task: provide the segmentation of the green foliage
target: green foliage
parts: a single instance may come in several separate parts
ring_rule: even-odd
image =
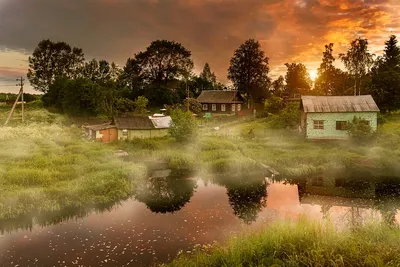
[[[265,99],[264,107],[265,105],[265,110],[269,113],[275,114],[282,110],[283,99],[279,97],[276,96],[272,96],[266,100]]]
[[[47,39],[48,40],[42,40],[35,49],[31,57],[29,57],[29,68],[27,76],[34,89],[46,93],[57,78],[61,77],[70,78],[76,77],[84,61],[84,55],[82,49],[74,47],[73,48],[65,42],[53,42]]]
[[[299,104],[294,102],[289,102],[283,109],[281,112],[271,117],[270,121],[268,123],[270,127],[275,128],[295,128],[299,125],[300,117],[300,111]]]
[[[80,131],[74,128],[67,127],[53,121],[51,125],[45,122],[34,123],[30,117],[25,126],[3,127],[0,131],[0,219],[10,219],[37,212],[58,212],[71,207],[78,207],[82,208],[92,205],[111,203],[116,202],[130,196],[134,189],[137,179],[142,179],[146,174],[145,169],[141,165],[124,162],[117,158],[112,151],[100,144],[80,140]],[[27,115],[31,115],[32,111],[27,109]]]
[[[245,94],[255,102],[259,102],[262,103],[268,94],[268,89],[270,82],[268,75],[269,69],[269,59],[265,55],[264,51],[262,51],[259,42],[252,39],[250,39],[245,42],[237,49],[235,51],[233,56],[230,61],[230,66],[228,70],[228,77],[233,83],[240,93]]]
[[[312,83],[310,76],[305,65],[301,63],[286,63],[285,65],[287,68],[287,72],[285,78],[286,84],[286,88],[285,93],[291,97],[295,94],[308,94],[310,91]]]
[[[136,115],[145,115],[149,112],[147,112],[148,99],[143,96],[139,96],[134,102],[135,109],[134,111]]]
[[[169,134],[179,142],[192,141],[193,141],[197,134],[197,125],[196,121],[191,112],[185,112],[179,109],[176,109],[171,112],[172,124],[172,125],[169,129]]]
[[[182,107],[182,108],[187,109],[187,105],[189,104],[189,110],[195,114],[200,114],[202,111],[202,106],[200,102],[197,99],[191,98],[187,99],[185,99],[183,104]]]
[[[189,255],[182,255],[166,266],[176,267],[183,266],[207,266],[211,267],[230,266],[329,266],[398,266],[400,262],[398,255],[400,251],[400,230],[376,224],[372,224],[362,227],[339,231],[331,224],[311,223],[301,218],[300,222],[294,224],[290,222],[278,223],[254,232],[240,234],[233,237],[223,246],[217,244],[212,247],[206,247]]]
[[[376,132],[374,132],[372,128],[369,124],[357,117],[354,117],[352,121],[348,122],[347,129],[348,132],[351,139],[352,140],[356,143],[361,144],[366,144],[374,140],[376,136]]]
[[[373,96],[379,107],[382,112],[390,112],[400,108],[400,48],[397,44],[397,40],[396,36],[392,35],[389,40],[385,42],[386,46],[384,55],[377,60],[371,72],[371,82],[369,86],[369,91]]]
[[[341,53],[339,56],[342,61],[349,72],[355,79],[354,94],[360,94],[361,87],[361,83],[363,78],[367,73],[368,68],[373,65],[373,56],[369,53],[368,48],[368,43],[367,39],[358,38],[352,41],[350,49],[345,53]]]

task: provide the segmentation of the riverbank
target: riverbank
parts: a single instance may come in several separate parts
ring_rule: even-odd
[[[53,213],[61,212],[65,209],[77,209],[102,205],[116,202],[131,196],[137,182],[146,175],[145,167],[141,164],[134,164],[125,162],[118,158],[111,149],[106,147],[101,144],[84,140],[79,129],[65,125],[63,116],[50,113],[41,109],[30,110],[28,105],[25,124],[17,123],[12,126],[4,126],[0,128],[0,221],[13,219],[30,214]],[[2,117],[7,113],[3,112]]]
[[[215,267],[224,266],[343,266],[400,266],[400,230],[376,224],[372,224],[362,227],[338,231],[328,223],[324,224],[313,223],[301,220],[296,223],[278,223],[256,232],[242,234],[231,237],[224,246],[218,245],[200,248],[195,253],[182,255],[170,263],[162,266],[176,267],[203,266]]]

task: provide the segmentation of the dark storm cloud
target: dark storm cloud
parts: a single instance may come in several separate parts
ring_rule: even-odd
[[[20,49],[32,51],[40,40],[46,38],[65,41],[71,45],[83,48],[87,57],[105,58],[123,65],[127,58],[148,46],[151,41],[158,39],[168,39],[180,42],[191,51],[198,70],[208,61],[221,79],[225,79],[229,60],[236,48],[248,38],[254,38],[260,41],[267,55],[271,61],[272,69],[281,70],[284,63],[294,61],[307,63],[319,61],[325,44],[331,42],[335,42],[335,52],[341,52],[351,40],[359,35],[380,37],[369,42],[381,46],[391,31],[399,32],[398,24],[399,20],[393,0],[374,1],[370,0],[285,0],[127,0],[0,0],[0,45],[12,49]]]

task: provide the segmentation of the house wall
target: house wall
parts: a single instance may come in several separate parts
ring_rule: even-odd
[[[218,113],[225,114],[232,114],[237,112],[237,107],[239,104],[235,104],[235,111],[232,111],[232,103],[226,104],[225,105],[225,111],[222,111],[221,106],[224,104],[215,104],[216,106],[216,111],[213,111],[212,108],[212,104],[210,103],[201,103],[202,107],[202,112]],[[203,105],[206,104],[208,105],[208,110],[203,110]],[[240,105],[242,111],[245,107],[244,104],[240,104]]]
[[[167,135],[168,135],[168,129],[159,129],[139,130],[128,130],[128,136],[124,136],[123,134],[123,130],[119,128],[118,133],[118,139],[121,140],[128,139],[130,140],[138,138],[150,138],[163,137]]]
[[[353,121],[354,116],[359,117],[370,122],[370,125],[374,131],[377,129],[377,112],[352,112],[348,113],[307,113],[305,118],[306,124],[306,139],[348,139],[348,134],[346,130],[336,130],[336,121]],[[314,129],[314,120],[324,120],[324,129]]]

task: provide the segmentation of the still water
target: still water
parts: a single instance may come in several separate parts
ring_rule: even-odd
[[[190,253],[196,247],[215,242],[223,242],[226,237],[238,231],[255,229],[265,227],[278,220],[286,219],[295,220],[302,216],[315,220],[329,219],[339,227],[363,223],[371,219],[394,224],[400,224],[399,185],[368,183],[349,183],[320,177],[298,181],[275,181],[261,176],[236,178],[226,177],[204,180],[200,178],[178,177],[163,177],[171,174],[167,171],[159,171],[150,179],[141,185],[133,197],[120,203],[96,210],[76,211],[68,211],[64,214],[39,215],[12,222],[0,222],[0,266],[150,266],[173,259],[178,253]]]

